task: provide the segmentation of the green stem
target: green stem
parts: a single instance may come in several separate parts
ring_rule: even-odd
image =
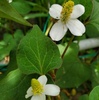
[[[51,98],[52,97],[48,96],[48,100],[51,100]]]
[[[65,49],[62,54],[61,58],[63,58],[69,46],[72,42],[73,38],[74,40],[74,35],[72,35],[72,38],[71,36],[70,40],[67,45]]]
[[[51,22],[46,31],[45,35],[47,36],[49,32],[51,27],[52,27],[53,23],[54,22]]]

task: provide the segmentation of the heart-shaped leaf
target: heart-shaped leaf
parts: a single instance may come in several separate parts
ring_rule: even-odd
[[[50,39],[43,34],[39,27],[35,25],[33,29],[24,37],[20,43],[17,53],[17,60],[18,66],[23,73],[29,74],[36,73],[41,74],[45,74],[49,71],[56,68],[59,68],[62,62],[58,48],[55,43],[52,42],[51,39]]]
[[[83,65],[83,64],[78,57],[78,48],[77,44],[72,44],[68,49],[64,58],[63,61],[62,67],[60,68],[59,69],[56,74],[56,85],[57,83],[60,87],[64,88],[68,88],[77,87],[81,85],[81,84],[89,78],[91,73],[89,67],[85,65]],[[62,47],[60,44],[61,51],[59,52],[62,52],[63,45]]]
[[[89,100],[99,100],[99,86],[97,86],[94,88],[93,89],[89,95]]]

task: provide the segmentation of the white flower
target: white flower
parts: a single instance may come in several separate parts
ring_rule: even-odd
[[[46,84],[47,82],[47,77],[44,75],[41,76],[37,79],[32,79],[31,82],[31,88],[30,86],[28,90],[27,91],[27,95],[26,93],[25,98],[27,98],[31,96],[32,96],[31,100],[46,100],[46,96],[44,95],[55,96],[59,95],[60,91],[60,89],[57,85],[51,84]]]
[[[50,16],[54,18],[54,19],[58,19],[58,20],[52,27],[49,34],[52,39],[53,40],[58,41],[62,39],[66,33],[68,29],[69,29],[72,34],[76,36],[82,36],[85,31],[85,27],[77,18],[81,16],[83,13],[84,15],[85,10],[84,6],[80,4],[74,5],[74,2],[73,1],[70,1],[66,2],[63,6],[63,7],[57,4],[54,4],[50,7],[49,12]]]

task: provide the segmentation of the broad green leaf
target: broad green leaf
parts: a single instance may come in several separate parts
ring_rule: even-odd
[[[30,86],[31,79],[36,77],[36,75],[27,76],[22,74],[19,69],[17,69],[16,55],[16,51],[14,50],[15,51],[11,51],[10,56],[10,62],[8,66],[6,67],[7,71],[6,71],[2,74],[0,76],[0,100],[26,100],[25,97],[26,92],[27,90]],[[27,100],[29,100],[28,98]]]
[[[83,5],[85,8],[85,12],[81,17],[82,20],[83,18],[83,21],[88,20],[88,19],[90,16],[92,12],[93,4],[92,5],[92,0],[80,0],[80,2],[79,3]]]
[[[19,47],[17,53],[17,60],[18,66],[23,73],[28,74],[36,73],[41,74],[45,74],[49,71],[53,69],[59,68],[62,62],[58,48],[55,43],[52,42],[49,38],[45,36],[39,28],[39,27],[35,25],[33,29],[22,39],[19,45]]]
[[[89,96],[86,94],[81,96],[80,95],[79,100],[89,100]]]
[[[99,31],[95,25],[92,24],[94,23],[90,24],[90,23],[86,25],[86,34],[91,38],[99,37]]]
[[[33,26],[31,24],[24,19],[22,17],[11,5],[6,1],[8,0],[0,0],[0,17],[2,18],[6,18],[14,21],[24,25],[31,26]]]
[[[14,33],[13,38],[14,36],[14,40],[15,40],[17,45],[18,45],[20,41],[24,36],[24,35],[22,31],[23,30],[17,29]],[[15,49],[16,49],[16,48],[15,47]]]
[[[93,89],[89,95],[89,100],[99,100],[99,86],[97,86],[94,88]]]
[[[57,83],[60,87],[64,88],[68,88],[77,87],[79,86],[85,81],[89,78],[90,74],[90,70],[88,66],[84,65],[83,64],[78,57],[78,48],[77,44],[72,44],[68,49],[66,54],[63,60],[63,63],[61,69],[60,67],[56,74],[56,85]],[[60,45],[59,48],[63,49],[63,46]]]
[[[93,9],[92,13],[90,17],[91,22],[95,22],[99,19],[98,15],[99,16],[98,14],[99,10],[97,9],[99,5],[99,3],[95,0],[93,0]]]
[[[15,51],[13,52],[11,52],[10,55],[10,62],[8,66],[6,66],[7,71],[6,71],[2,74],[0,76],[0,100],[20,100],[21,99],[24,100],[26,99],[22,97],[25,95],[26,91],[29,86],[30,79],[28,83],[27,80],[25,80],[25,75],[23,75],[20,71],[16,69],[17,67],[16,58],[15,53],[16,55]],[[21,87],[24,86],[23,88],[25,89],[21,89]],[[23,82],[26,81],[27,83]],[[21,98],[19,99],[16,98]],[[20,86],[21,84],[22,86]],[[28,86],[26,86],[27,84]],[[19,87],[20,89],[18,89]],[[18,96],[19,95],[21,96]]]
[[[92,73],[90,77],[91,83],[93,88],[94,87],[98,85],[99,85],[99,59],[97,57],[97,61],[91,64],[91,69]]]
[[[6,56],[8,56],[10,52],[14,47],[16,44],[15,40],[13,39],[12,35],[8,34],[5,34],[3,42],[6,44],[4,45],[3,46],[0,50],[0,60],[1,60]]]
[[[93,7],[92,11],[88,24],[86,25],[87,29],[86,34],[90,37],[99,37],[99,8],[98,10],[99,6],[99,2],[98,2],[95,0],[93,0]]]
[[[30,83],[32,78],[31,76],[27,76],[21,73],[19,69],[15,69],[17,70],[14,70],[8,73],[0,82],[0,100],[26,100],[25,97],[26,92],[29,87],[30,87]]]
[[[14,34],[13,37],[11,34],[5,33],[2,41],[0,41],[0,59],[1,61],[4,57],[9,55],[11,50],[13,50],[15,47],[15,50],[17,46],[22,37],[24,36],[22,31],[17,29]]]
[[[14,34],[12,38],[12,35],[10,34],[6,34],[8,33],[4,34],[4,38],[0,43],[0,47],[3,47],[1,48],[0,49],[0,60],[4,59],[6,57],[4,56],[9,56],[10,58],[10,63],[8,64],[6,64],[2,62],[0,62],[0,71],[3,71],[6,75],[5,71],[8,72],[12,70],[14,68],[14,70],[17,66],[16,65],[16,49],[19,43],[19,42],[23,36],[24,36],[22,31],[18,29],[17,29]],[[4,74],[0,75],[1,77],[3,75],[4,77]],[[13,65],[11,64],[14,63]],[[10,69],[11,67],[12,69]]]
[[[19,13],[24,15],[25,14],[29,13],[30,12],[32,7],[24,0],[20,0],[22,1],[15,1],[11,2],[11,4]]]

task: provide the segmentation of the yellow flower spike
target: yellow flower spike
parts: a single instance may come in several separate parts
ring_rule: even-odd
[[[62,22],[65,23],[67,22],[73,10],[74,4],[74,2],[73,1],[69,1],[65,3],[64,2],[63,6],[60,19],[61,19]]]
[[[31,85],[33,90],[31,91],[33,91],[33,95],[37,95],[42,94],[43,90],[43,87],[37,79],[32,79],[31,81]]]

